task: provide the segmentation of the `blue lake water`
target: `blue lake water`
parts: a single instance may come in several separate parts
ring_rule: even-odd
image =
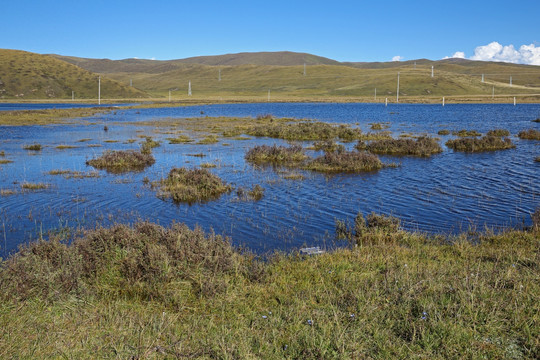
[[[540,153],[540,141],[520,140],[516,135],[520,131],[532,128],[540,130],[540,124],[530,121],[540,116],[540,105],[402,105],[360,104],[262,103],[128,110],[88,118],[80,124],[18,127],[0,127],[0,149],[12,163],[0,165],[0,189],[15,190],[17,194],[0,196],[0,255],[11,252],[20,244],[35,238],[38,234],[67,227],[86,228],[118,222],[131,222],[143,219],[167,225],[176,220],[232,237],[233,243],[261,252],[277,249],[287,250],[305,245],[329,247],[335,245],[335,219],[352,220],[358,211],[390,214],[401,218],[406,229],[443,233],[456,233],[474,227],[481,229],[487,226],[496,229],[531,225],[530,215],[540,204],[540,163],[533,161]],[[443,146],[452,136],[439,136],[445,152],[428,158],[381,156],[383,161],[400,163],[399,168],[386,168],[374,173],[328,175],[301,170],[305,180],[286,180],[282,169],[252,166],[244,160],[245,151],[258,144],[287,144],[279,139],[255,138],[245,141],[220,138],[220,143],[211,145],[170,144],[164,139],[171,136],[153,127],[127,123],[169,118],[199,117],[206,116],[254,116],[270,113],[277,117],[290,117],[351,124],[369,132],[371,122],[387,122],[394,136],[405,133],[437,135],[438,130],[472,129],[483,133],[496,128],[509,129],[516,149],[472,154],[455,152]],[[142,182],[145,177],[152,181],[165,177],[172,167],[192,167],[208,162],[218,164],[211,171],[233,185],[249,188],[258,183],[265,188],[265,195],[261,201],[240,201],[235,192],[222,196],[219,200],[191,206],[157,198],[155,191]],[[46,174],[52,169],[94,171],[84,163],[107,149],[139,149],[142,134],[163,142],[153,151],[157,162],[143,172],[114,175],[100,170],[98,178],[70,179]],[[40,182],[51,184],[49,189],[32,192],[20,192],[22,182]],[[35,142],[45,146],[41,152],[29,152],[22,147]],[[56,145],[74,145],[78,148],[64,150],[56,149]],[[188,155],[201,152],[207,155],[201,158]],[[109,132],[103,132],[104,124],[108,126]],[[130,139],[137,139],[136,143],[126,143]],[[306,148],[312,142],[301,142]]]

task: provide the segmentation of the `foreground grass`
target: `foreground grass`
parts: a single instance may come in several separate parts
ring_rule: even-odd
[[[178,224],[165,228],[149,223],[140,223],[130,227],[123,225],[87,232],[69,245],[59,237],[29,245],[0,265],[0,357],[33,358],[275,358],[319,359],[324,358],[538,358],[540,354],[539,265],[538,250],[540,243],[538,232],[512,231],[501,234],[474,234],[474,245],[465,233],[455,238],[445,239],[400,231],[394,223],[368,217],[368,225],[360,223],[356,228],[361,229],[360,246],[308,258],[295,255],[275,255],[263,263],[234,249],[226,239]]]

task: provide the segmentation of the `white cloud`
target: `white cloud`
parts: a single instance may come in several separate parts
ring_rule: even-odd
[[[398,55],[396,57],[395,55],[392,59],[392,61],[399,61],[403,60],[403,57]]]
[[[459,58],[463,59],[465,58],[465,54],[464,52],[460,52],[458,51],[457,53],[456,51],[452,57],[453,58]]]
[[[540,47],[536,47],[536,44],[522,45],[517,50],[512,44],[504,46],[497,42],[489,43],[491,44],[476,47],[473,55],[468,59],[482,61],[489,61],[504,62],[524,64],[535,65],[540,65]],[[457,51],[452,57],[466,58],[464,52]]]

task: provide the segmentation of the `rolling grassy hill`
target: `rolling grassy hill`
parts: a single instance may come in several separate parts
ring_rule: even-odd
[[[42,99],[71,99],[73,90],[77,99],[97,99],[98,87],[98,75],[89,71],[49,56],[15,50],[6,50],[0,49],[0,99],[17,99],[21,100]],[[148,96],[145,92],[122,84],[114,80],[102,77],[101,82],[101,91],[102,97],[111,98],[139,98]]]
[[[158,97],[166,97],[171,89],[173,98],[186,98],[188,93],[188,82],[191,81],[193,98],[226,98],[251,97],[266,99],[269,89],[273,98],[331,98],[374,97],[377,88],[378,99],[384,101],[385,97],[395,98],[397,89],[397,72],[400,71],[400,97],[484,96],[489,97],[495,89],[495,95],[540,94],[540,66],[534,66],[452,59],[434,61],[423,59],[400,62],[342,63],[329,59],[308,54],[288,52],[260,52],[197,57],[177,60],[161,61],[130,59],[113,61],[104,59],[84,59],[69,57],[58,57],[89,70],[104,74],[127,85],[132,80],[134,85]],[[431,66],[435,67],[435,76],[431,78]],[[307,66],[307,73],[304,77],[304,62]],[[511,75],[513,86],[509,85]],[[484,83],[480,80],[484,73]]]
[[[337,100],[366,101],[375,100],[375,88],[378,101],[395,100],[397,88],[397,73],[400,73],[400,100],[415,99],[439,99],[443,97],[463,97],[491,99],[492,91],[497,96],[515,96],[529,97],[529,101],[540,101],[540,97],[534,98],[529,94],[540,94],[540,66],[534,66],[453,59],[434,61],[423,59],[399,62],[356,63],[351,62],[343,63],[310,54],[289,52],[260,52],[196,57],[184,59],[162,61],[139,59],[112,60],[106,59],[90,59],[53,55],[49,56],[35,55],[64,65],[51,71],[37,64],[34,68],[21,70],[22,65],[11,61],[11,74],[16,71],[19,79],[24,79],[26,72],[37,72],[43,78],[51,77],[55,79],[86,79],[88,91],[94,98],[96,73],[113,80],[123,85],[122,89],[135,90],[129,86],[131,80],[135,87],[157,98],[167,98],[170,90],[174,100],[242,100],[261,101],[266,100],[270,89],[272,100]],[[102,96],[111,98],[113,91],[108,92],[102,88]],[[64,97],[71,96],[71,90],[64,86]],[[188,82],[192,85],[192,96],[188,97]],[[435,76],[431,77],[431,66],[435,68]],[[85,70],[85,76],[76,74]],[[138,97],[129,94],[120,97]],[[4,77],[0,72],[0,78],[5,83]],[[307,71],[304,76],[304,63]],[[27,60],[26,66],[31,67]]]

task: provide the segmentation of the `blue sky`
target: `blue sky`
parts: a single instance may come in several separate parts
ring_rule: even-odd
[[[526,56],[517,57],[522,45],[532,45],[532,58],[537,55],[540,62],[540,27],[538,19],[540,12],[540,1],[396,1],[242,1],[117,1],[87,0],[26,1],[5,1],[0,8],[1,22],[0,48],[17,49],[41,53],[53,53],[83,57],[118,59],[136,57],[140,58],[173,59],[194,56],[244,52],[285,50],[311,53],[342,61],[389,61],[398,56],[405,60],[421,58],[438,59],[455,54],[469,58],[475,55],[475,48],[496,42],[502,46],[487,48],[477,57],[486,56],[505,60],[507,56],[519,62],[527,62]]]

